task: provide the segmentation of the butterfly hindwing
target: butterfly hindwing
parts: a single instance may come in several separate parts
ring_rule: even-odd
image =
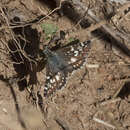
[[[62,88],[66,83],[66,76],[67,78],[66,74],[61,71],[60,71],[56,73],[54,75],[52,71],[51,73],[49,66],[47,66],[46,70],[47,68],[46,73],[46,79],[44,91],[44,96],[48,96],[52,94],[57,90]]]

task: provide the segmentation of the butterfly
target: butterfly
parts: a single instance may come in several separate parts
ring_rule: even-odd
[[[46,69],[46,79],[44,89],[44,96],[47,97],[51,95],[57,90],[61,89],[62,88],[66,85],[67,79],[73,72],[77,70],[83,66],[87,59],[87,56],[90,49],[90,45],[91,41],[89,40],[90,41],[80,42],[79,42],[75,44],[71,44],[67,46],[61,47],[61,48],[54,51],[53,51],[47,47],[43,50],[43,54],[44,53],[47,60]]]

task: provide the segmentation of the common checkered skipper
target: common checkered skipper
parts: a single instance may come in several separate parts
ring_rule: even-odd
[[[48,96],[50,95],[57,90],[60,89],[65,86],[68,75],[69,77],[73,71],[78,69],[79,68],[84,64],[86,60],[87,54],[90,48],[90,41],[85,41],[80,43],[80,42],[76,44],[72,44],[61,48],[55,51],[51,51],[48,47],[45,48],[44,53],[47,59],[46,72],[46,79],[44,91],[44,96]]]

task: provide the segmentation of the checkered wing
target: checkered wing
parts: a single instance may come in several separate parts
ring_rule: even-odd
[[[44,91],[44,96],[48,96],[50,95],[58,89],[60,89],[65,86],[66,82],[66,78],[68,77],[68,74],[70,74],[75,70],[79,69],[85,63],[87,54],[90,48],[90,41],[87,41],[85,42],[71,45],[61,48],[54,53],[57,55],[57,56],[51,59],[53,60],[54,59],[58,61],[60,65],[58,66],[56,63],[55,65],[47,63],[46,70],[46,81]],[[50,61],[53,63],[56,61]],[[60,67],[63,66],[65,67]]]
[[[60,53],[64,54],[64,58],[68,65],[69,64],[70,67],[71,65],[73,69],[71,70],[73,71],[78,69],[83,66],[87,59],[87,55],[89,51],[90,47],[90,41],[84,41],[86,42],[82,42],[72,45],[68,46],[59,50],[58,49],[58,53],[62,52]]]
[[[61,71],[58,72],[54,74],[55,73],[51,72],[49,67],[47,64],[46,73],[46,80],[44,90],[44,96],[47,97],[52,94],[57,90],[63,88],[61,87],[65,86],[66,82],[66,77],[67,77],[66,73],[65,73]]]

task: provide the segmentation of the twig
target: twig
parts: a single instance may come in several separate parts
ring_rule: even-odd
[[[101,103],[100,105],[103,105],[101,106],[106,105],[113,103],[121,101],[121,98],[117,98],[115,99],[111,99]]]
[[[86,64],[86,67],[89,68],[99,68],[99,64]]]
[[[116,129],[116,127],[106,122],[105,122],[102,120],[95,117],[93,117],[93,119],[94,121],[102,124],[113,129]]]
[[[55,119],[55,120],[59,126],[61,126],[63,130],[70,130],[68,126],[65,122],[60,120],[56,118]]]

